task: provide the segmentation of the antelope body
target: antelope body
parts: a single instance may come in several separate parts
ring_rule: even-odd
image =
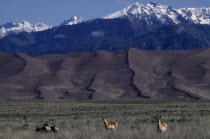
[[[51,126],[48,125],[50,124],[46,123],[40,128],[36,128],[36,132],[46,133],[50,132],[54,132],[54,133],[58,131],[58,129],[55,125]]]
[[[38,132],[45,133],[50,132],[49,128],[43,127],[39,128],[36,128],[36,132]]]
[[[160,115],[159,119],[157,115],[156,117],[157,121],[157,131],[161,133],[165,132],[167,128],[167,124],[165,123],[161,123],[161,119],[160,121],[161,117]]]
[[[52,132],[56,133],[57,132],[59,131],[59,128],[54,125],[50,127]]]
[[[108,129],[116,130],[118,126],[118,123],[111,121],[109,122],[105,119],[107,118],[102,117],[102,118],[104,122],[105,128]]]
[[[50,132],[51,130],[51,126],[50,128],[49,124],[45,123],[42,128],[45,128],[47,132]]]

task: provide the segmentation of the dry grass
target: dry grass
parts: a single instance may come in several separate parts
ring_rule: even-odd
[[[197,139],[204,138],[202,139],[210,138],[210,103],[206,102],[146,102],[135,100],[127,100],[123,101],[117,100],[112,101],[102,101],[80,102],[67,102],[69,101],[61,102],[0,102],[0,138],[7,139],[57,139],[113,139],[138,139],[136,138],[149,139],[167,138],[172,139]],[[42,125],[46,120],[50,123],[55,123],[61,130],[57,133],[40,134],[35,132],[35,128]],[[156,132],[156,126],[155,115],[161,113],[163,121],[168,124],[168,129],[166,133],[160,134]],[[119,125],[117,131],[109,131],[105,130],[101,116],[106,115],[108,121],[112,120],[117,122]]]

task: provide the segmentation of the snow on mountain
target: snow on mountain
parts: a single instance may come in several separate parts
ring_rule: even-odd
[[[52,26],[49,26],[43,23],[38,23],[34,24],[33,28],[34,26],[34,30],[32,31],[41,31],[52,28]]]
[[[103,18],[106,18],[104,19],[122,18],[128,17],[130,19],[134,17],[148,21],[152,21],[147,23],[153,24],[152,20],[150,19],[154,19],[159,21],[163,23],[172,23],[170,22],[177,24],[181,22],[179,19],[179,14],[176,9],[172,8],[173,7],[161,5],[155,2],[151,2],[146,5],[139,4],[138,2],[137,2],[133,4],[124,9],[121,10],[115,13],[109,15]]]
[[[182,8],[177,11],[181,14],[181,15],[187,19],[191,20],[193,23],[200,24],[210,24],[210,8]]]
[[[17,34],[21,32],[31,32],[42,31],[53,27],[51,26],[45,25],[44,23],[40,23],[34,24],[34,25],[26,21],[22,21],[18,23],[10,22],[9,22],[5,24],[0,25],[0,38],[1,38],[9,34]]]
[[[32,24],[26,21],[22,21],[18,23],[10,22],[9,22],[5,24],[0,25],[0,38],[1,38],[7,35],[12,34],[17,34],[21,32],[36,32],[46,30],[52,28],[53,28],[53,26],[49,26],[43,23],[40,23]],[[85,21],[84,20],[84,19],[80,17],[72,16],[71,18],[66,20],[62,23],[59,25],[72,25],[77,24]]]
[[[175,24],[210,24],[210,8],[187,8],[175,9],[170,6],[167,6],[159,4],[155,2],[151,2],[145,5],[139,4],[141,3],[136,2],[128,7],[109,15],[105,16],[103,19],[125,18],[127,18],[133,23],[135,28],[139,28],[140,32],[145,33],[145,29],[150,31],[162,26],[166,24],[166,25]],[[20,32],[32,32],[41,31],[52,28],[52,26],[49,26],[42,23],[32,24],[28,22],[24,21],[20,21],[22,22],[16,23],[11,22],[1,25],[0,26],[0,38],[1,38],[9,34],[16,34]],[[80,17],[72,16],[70,19],[66,19],[65,21],[60,24],[60,26],[77,24],[85,21],[84,19]]]
[[[166,6],[159,4],[155,2],[151,2],[145,5],[140,4],[137,2],[127,7],[110,15],[105,16],[104,19],[123,18],[127,18],[131,20],[134,20],[132,19],[137,18],[143,20],[147,20],[145,21],[149,24],[152,24],[157,21],[159,21],[164,24],[175,24],[186,23],[205,24],[210,24],[210,8],[189,8],[175,9],[170,6]]]
[[[67,25],[72,25],[80,23],[86,21],[84,19],[80,17],[73,16],[69,19],[66,19],[63,23],[59,24],[62,26]]]

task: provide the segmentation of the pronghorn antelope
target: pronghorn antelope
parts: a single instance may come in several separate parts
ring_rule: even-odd
[[[109,123],[104,116],[103,118],[102,116],[102,118],[104,122],[105,128],[108,129],[116,130],[118,126],[118,123],[110,121]]]
[[[167,127],[167,124],[165,123],[161,123],[161,119],[160,121],[161,117],[161,114],[158,119],[158,116],[156,114],[157,124],[157,131],[161,133],[166,131]]]
[[[51,128],[47,122],[42,126],[45,127],[46,131],[49,132],[51,131]]]
[[[53,124],[53,126],[50,126],[51,130],[51,131],[55,133],[59,131],[59,128],[57,127]]]
[[[48,123],[46,123],[40,128],[36,128],[36,132],[43,132],[41,133],[46,132],[44,133],[49,132],[51,131],[51,128]]]

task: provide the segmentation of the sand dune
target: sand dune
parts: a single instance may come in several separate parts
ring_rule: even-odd
[[[96,51],[98,52],[76,52],[60,55],[45,55],[34,57],[27,56],[22,54],[0,53],[0,100],[26,100],[49,99],[71,99],[78,100],[99,99],[122,98],[135,98],[157,100],[196,100],[201,99],[203,100],[210,99],[210,75],[209,71],[210,67],[210,49],[206,49],[170,51],[144,51],[131,48],[127,50],[116,52]]]

